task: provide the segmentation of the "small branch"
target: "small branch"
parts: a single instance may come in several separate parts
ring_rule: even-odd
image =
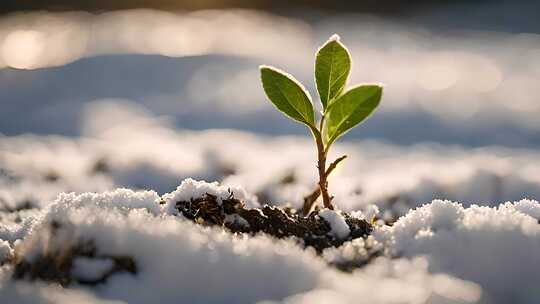
[[[335,160],[335,161],[331,163],[326,172],[327,177],[329,176],[331,172],[335,169],[340,162],[347,158],[347,155],[343,155]]]

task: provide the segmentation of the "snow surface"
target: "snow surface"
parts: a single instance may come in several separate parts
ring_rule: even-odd
[[[368,221],[373,217],[397,222],[390,228],[379,221],[372,236],[347,242],[338,248],[326,249],[320,257],[290,241],[280,241],[264,236],[233,236],[218,230],[196,226],[176,214],[172,206],[177,200],[188,200],[208,193],[223,199],[233,194],[251,207],[264,203],[300,207],[304,196],[316,186],[315,155],[311,139],[302,137],[265,137],[243,132],[227,130],[190,131],[173,129],[165,120],[128,105],[107,103],[92,106],[85,127],[85,136],[77,138],[29,135],[0,138],[0,265],[17,253],[33,260],[46,249],[61,248],[73,240],[92,239],[102,255],[131,255],[140,267],[138,275],[115,274],[102,286],[91,288],[74,285],[65,289],[41,283],[16,282],[11,279],[12,269],[6,264],[0,268],[0,302],[15,303],[231,303],[315,303],[319,302],[356,303],[360,298],[375,303],[453,303],[472,302],[507,303],[511,300],[535,304],[539,296],[534,285],[540,278],[538,268],[540,203],[529,198],[540,198],[540,157],[536,151],[498,148],[471,149],[433,145],[402,147],[370,141],[338,143],[329,158],[344,154],[350,157],[330,176],[330,187],[336,206]],[[101,260],[93,273],[85,271],[93,261],[78,262],[76,275],[96,276],[108,266]],[[336,235],[345,235],[337,215],[326,211]],[[366,265],[350,274],[339,272],[332,264]],[[53,220],[64,224],[53,238],[48,223]],[[429,202],[438,197],[448,198],[463,204],[440,201]],[[219,184],[199,180],[220,180]],[[124,188],[156,189],[143,191]]]
[[[31,262],[44,252],[51,252],[82,240],[95,242],[100,255],[112,256],[119,255],[133,257],[139,270],[138,274],[115,274],[105,284],[94,288],[82,288],[75,285],[64,289],[41,283],[31,283],[10,280],[11,267],[1,267],[0,301],[27,303],[68,303],[74,301],[85,303],[267,303],[323,303],[331,298],[337,303],[353,303],[361,294],[372,303],[394,303],[398,299],[403,303],[419,303],[429,299],[438,299],[432,303],[472,302],[480,298],[480,286],[443,274],[434,274],[428,271],[427,259],[421,258],[390,260],[383,258],[352,274],[342,273],[328,265],[311,250],[304,250],[291,241],[274,239],[263,235],[253,237],[232,235],[215,229],[198,226],[180,217],[169,215],[166,207],[158,213],[159,201],[153,192],[119,189],[111,192],[60,195],[50,206],[37,215],[30,233],[22,240],[13,242],[16,253]],[[85,278],[97,277],[111,266],[109,262],[87,258],[77,258],[73,275]],[[221,185],[186,180],[185,184],[194,184],[218,194],[223,189]],[[174,192],[163,196],[171,197],[194,194],[192,187],[180,187]],[[404,292],[399,296],[389,292],[371,292],[377,288]],[[61,224],[52,236],[51,231],[51,220]],[[337,212],[325,212],[338,217]]]
[[[375,238],[384,243],[389,256],[412,257],[423,255],[428,258],[431,271],[448,273],[457,277],[479,283],[482,287],[489,303],[533,303],[539,300],[540,292],[535,286],[540,278],[540,254],[540,225],[536,217],[529,215],[533,209],[537,211],[540,205],[537,201],[523,201],[503,204],[497,207],[473,206],[465,208],[460,204],[447,201],[436,200],[410,212],[398,220],[392,227],[384,226],[374,232]]]
[[[0,302],[21,303],[288,303],[356,303],[360,298],[371,303],[507,303],[512,300],[521,303],[536,303],[539,295],[535,285],[539,278],[540,225],[537,218],[540,202],[529,200],[502,204],[496,207],[466,206],[457,203],[437,200],[409,212],[390,226],[377,226],[372,236],[347,242],[340,247],[328,249],[319,257],[310,249],[304,250],[291,240],[278,240],[264,235],[252,236],[228,234],[219,229],[198,226],[180,216],[172,215],[167,207],[159,203],[166,198],[180,198],[208,192],[226,195],[225,186],[188,179],[175,191],[159,197],[155,192],[120,189],[104,193],[62,194],[48,207],[27,215],[26,222],[11,222],[13,235],[4,234],[0,243],[1,252],[10,256],[14,253],[30,262],[46,251],[52,252],[79,241],[93,241],[100,256],[131,256],[137,264],[138,274],[121,273],[113,275],[102,285],[95,287],[83,287],[75,285],[65,288],[38,282],[15,281],[10,278],[13,269],[6,264],[0,268]],[[90,258],[76,258],[73,274],[81,278],[95,278],[110,268],[110,261]],[[367,265],[350,273],[340,272],[330,264],[348,262]],[[324,209],[321,216],[333,223],[333,231],[342,225],[339,212]],[[51,220],[60,224],[53,236],[51,232]],[[25,234],[18,232],[17,226],[30,225]],[[371,259],[375,252],[381,257]]]

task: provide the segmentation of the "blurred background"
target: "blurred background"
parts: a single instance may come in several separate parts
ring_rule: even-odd
[[[539,197],[540,93],[540,2],[535,0],[401,1],[256,1],[228,0],[182,1],[178,0],[100,1],[3,1],[0,11],[0,143],[0,198],[8,208],[46,203],[62,191],[96,191],[121,186],[171,191],[182,178],[190,176],[239,184],[258,195],[260,201],[298,205],[315,183],[314,154],[306,128],[282,117],[265,98],[259,81],[258,64],[270,64],[291,72],[316,96],[313,75],[314,54],[319,46],[337,32],[354,57],[350,82],[383,82],[386,86],[381,108],[365,124],[349,133],[335,149],[353,156],[330,184],[344,209],[360,208],[372,203],[393,208],[394,215],[404,213],[408,208],[435,198],[450,198],[468,203],[494,204],[508,200]]]

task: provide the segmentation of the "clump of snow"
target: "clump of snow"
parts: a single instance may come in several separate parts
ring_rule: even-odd
[[[364,208],[364,210],[360,210],[352,211],[350,214],[351,216],[356,218],[365,220],[369,222],[371,222],[373,218],[377,216],[380,212],[379,208],[377,205],[371,204]]]
[[[528,215],[540,221],[540,204],[536,201],[524,199],[524,200],[519,201],[514,203],[506,202],[505,204],[501,205],[501,209],[505,209],[514,210]]]
[[[161,211],[159,206],[160,198],[158,194],[154,191],[135,191],[128,189],[115,189],[117,190],[100,193],[85,193],[81,194],[71,193],[61,193],[52,205],[49,206],[48,215],[57,215],[59,212],[85,208],[91,209],[92,208],[103,210],[112,209],[124,212],[135,209],[143,209],[157,216]]]
[[[339,239],[344,239],[348,237],[350,233],[350,229],[345,220],[345,219],[341,213],[341,211],[337,211],[326,208],[319,211],[318,215],[323,218],[327,222],[328,222],[331,228],[330,234]]]
[[[11,242],[21,239],[27,235],[30,231],[34,225],[34,223],[40,216],[42,211],[34,210],[22,210],[22,211],[0,214],[0,239],[2,239]]]
[[[248,194],[243,188],[231,186],[221,185],[215,181],[210,183],[203,181],[199,181],[189,178],[184,180],[176,190],[170,193],[163,195],[163,199],[166,204],[166,209],[169,214],[177,214],[176,203],[180,201],[189,201],[192,199],[203,197],[205,195],[209,194],[217,197],[218,203],[221,203],[223,199],[227,199],[233,197],[244,202],[248,208],[258,207],[257,199],[253,196]]]
[[[380,212],[379,208],[377,205],[371,204],[367,206],[364,212],[366,217],[365,219],[369,222],[371,222],[373,218],[377,216]]]
[[[369,259],[382,252],[383,248],[382,244],[371,235],[366,238],[357,238],[346,242],[337,248],[331,247],[324,250],[322,255],[325,261],[326,261],[330,264],[346,267],[350,265],[353,267],[362,265],[369,261]]]
[[[540,279],[540,273],[535,265],[540,265],[540,225],[537,219],[529,214],[535,215],[540,205],[537,201],[523,201],[515,203],[507,203],[493,208],[474,205],[465,209],[461,204],[438,200],[411,211],[405,216],[401,218],[391,227],[378,227],[374,232],[375,238],[385,244],[387,252],[390,256],[411,257],[425,255],[429,261],[430,271],[447,273],[457,277],[478,283],[483,288],[489,303],[507,303],[511,302],[528,303],[537,302],[540,297],[540,291],[534,286]]]

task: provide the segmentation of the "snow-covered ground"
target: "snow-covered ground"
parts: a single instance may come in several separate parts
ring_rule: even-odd
[[[90,110],[84,125],[84,136],[76,138],[28,135],[0,138],[0,198],[3,206],[0,215],[0,257],[4,262],[13,258],[31,261],[45,255],[59,255],[82,240],[93,242],[97,257],[78,257],[73,264],[72,275],[82,280],[98,279],[110,270],[115,256],[129,256],[137,265],[136,273],[113,273],[104,283],[91,287],[73,284],[66,288],[34,282],[12,280],[13,268],[6,263],[1,271],[0,300],[13,303],[256,303],[355,303],[360,299],[373,303],[535,303],[539,296],[534,284],[539,280],[540,204],[533,200],[519,200],[526,197],[537,198],[540,193],[540,157],[535,151],[504,148],[473,149],[454,146],[424,145],[401,147],[374,141],[348,142],[337,144],[332,156],[350,155],[331,178],[330,185],[337,206],[370,220],[374,214],[389,221],[403,215],[391,226],[377,226],[370,237],[344,243],[341,247],[326,249],[321,256],[301,248],[293,241],[277,240],[267,236],[235,236],[213,228],[202,228],[175,214],[170,207],[175,201],[199,197],[206,192],[225,198],[231,191],[253,208],[264,203],[300,207],[304,196],[315,188],[314,147],[309,137],[271,137],[230,130],[187,131],[174,129],[165,121],[129,104],[102,103]],[[323,217],[330,221],[337,236],[348,234],[338,212],[325,211]],[[369,259],[368,265],[349,273],[338,271],[331,264],[347,262],[360,265]],[[187,182],[174,189],[187,177],[220,181],[222,185]],[[153,189],[136,192],[118,187]],[[435,198],[453,199],[464,204],[441,201]]]
[[[174,192],[161,197],[154,191],[135,191],[124,189],[101,193],[63,194],[45,208],[11,222],[4,220],[2,224],[2,255],[4,259],[14,258],[32,263],[43,257],[52,256],[58,259],[68,255],[71,247],[91,243],[96,253],[89,257],[74,257],[71,275],[75,280],[92,280],[111,270],[115,257],[131,257],[136,265],[135,273],[119,272],[111,275],[102,283],[90,288],[74,283],[67,288],[10,279],[14,270],[10,265],[1,268],[0,300],[8,302],[27,303],[70,303],[77,300],[86,303],[323,303],[355,303],[360,298],[371,303],[489,303],[534,303],[539,295],[535,285],[539,278],[538,266],[540,204],[536,201],[523,201],[492,207],[471,206],[465,209],[461,204],[438,200],[409,212],[392,226],[377,226],[369,241],[378,244],[381,255],[366,266],[351,273],[340,272],[325,263],[339,255],[341,259],[361,259],[366,246],[347,243],[319,258],[310,250],[303,250],[292,241],[275,239],[262,235],[253,237],[237,236],[208,227],[204,228],[171,213],[167,202],[179,198],[194,197],[207,190],[224,198],[229,194],[216,184],[194,183],[188,180]]]

